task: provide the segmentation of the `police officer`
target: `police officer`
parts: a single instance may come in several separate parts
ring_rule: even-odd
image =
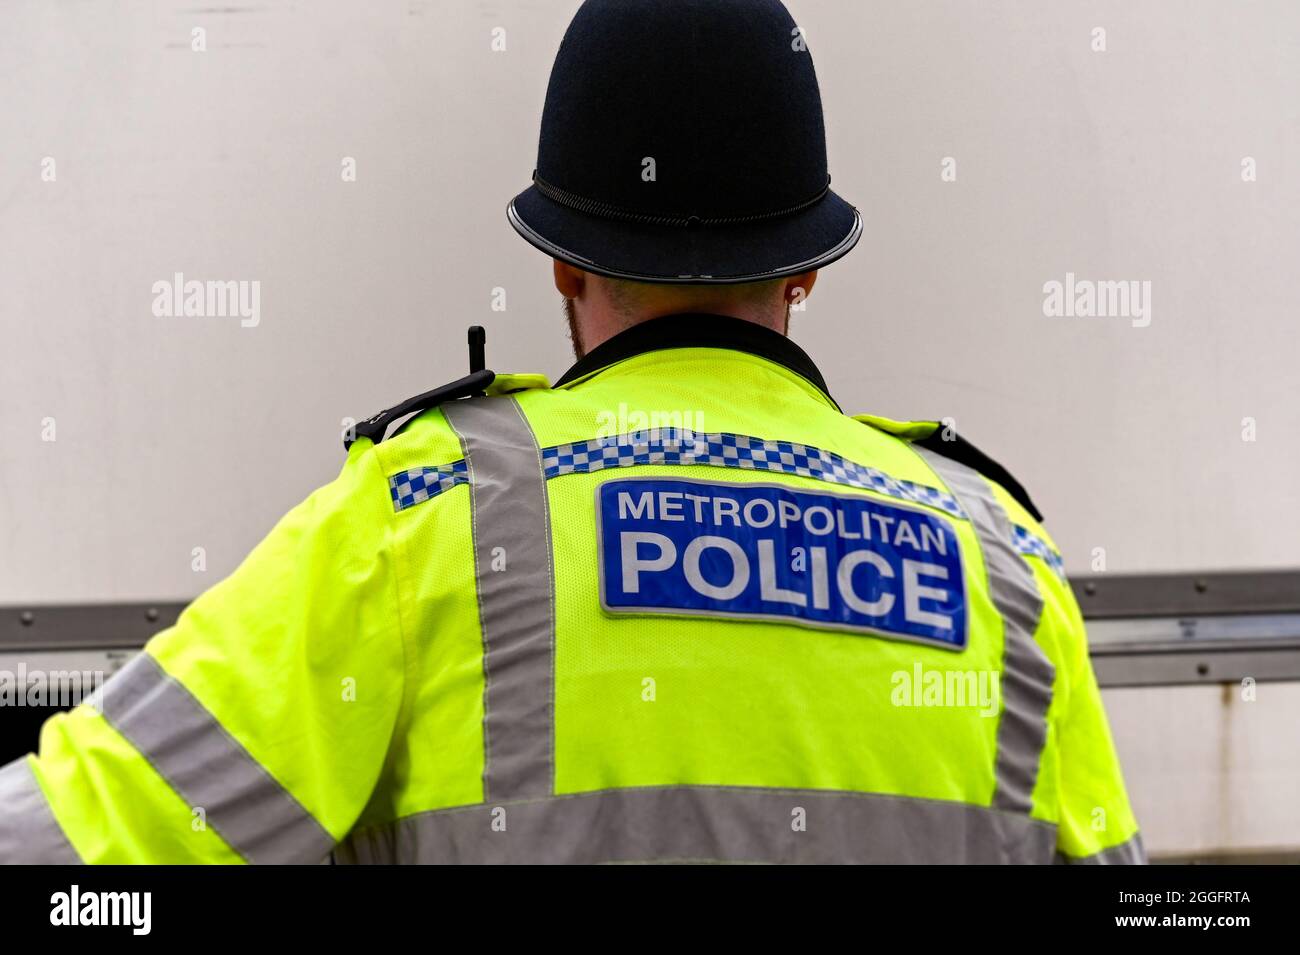
[[[508,205],[511,226],[554,260],[555,284],[566,300],[579,361],[551,387],[540,375],[495,375],[476,357],[469,377],[407,401],[358,425],[342,474],[286,516],[231,577],[200,597],[88,703],[45,724],[38,754],[0,769],[0,857],[6,861],[417,862],[697,860],[895,862],[1132,862],[1144,858],[1089,661],[1081,616],[1035,507],[1007,472],[937,424],[842,414],[813,361],[784,336],[789,304],[810,293],[819,269],[849,252],[862,232],[859,213],[829,188],[818,82],[800,32],[779,0],[587,0],[565,34],[550,80],[533,183]]]

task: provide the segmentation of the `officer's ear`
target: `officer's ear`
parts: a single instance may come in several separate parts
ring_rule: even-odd
[[[585,287],[586,273],[575,267],[554,258],[553,263],[553,274],[555,287],[565,299],[576,299],[580,297]]]
[[[797,305],[810,295],[818,277],[818,270],[813,270],[808,272],[793,276],[785,280],[784,297],[786,304]]]

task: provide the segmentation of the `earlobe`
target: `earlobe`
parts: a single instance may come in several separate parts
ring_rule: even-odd
[[[584,286],[584,272],[557,259],[553,259],[553,276],[556,289],[565,299],[575,299],[581,296]]]
[[[812,271],[791,277],[787,282],[784,291],[786,304],[797,304],[805,300],[810,295],[818,277],[818,270]]]

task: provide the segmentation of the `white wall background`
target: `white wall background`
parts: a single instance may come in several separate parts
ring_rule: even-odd
[[[108,3],[8,0],[0,19],[0,603],[188,598],[229,572],[282,513],[341,467],[340,420],[367,414],[464,373],[466,325],[487,325],[491,368],[559,375],[571,362],[547,262],[508,229],[504,205],[530,178],[548,69],[575,0],[359,0]],[[1099,546],[1111,572],[1300,566],[1300,384],[1296,268],[1300,260],[1300,5],[1293,2],[879,2],[791,0],[822,77],[835,187],[863,210],[867,233],[854,254],[826,270],[795,330],[847,409],[904,417],[955,416],[961,429],[1031,488],[1074,573],[1087,572]],[[1293,694],[1241,745],[1264,761],[1226,765],[1216,742],[1244,732],[1244,717],[1191,695],[1110,693],[1118,737],[1156,848],[1297,843],[1294,769],[1276,769],[1277,753],[1292,759],[1300,704]],[[1043,284],[1070,271],[1082,278],[1152,282],[1152,324],[1043,317]],[[154,318],[152,284],[178,271],[190,278],[261,281],[261,321]],[[1187,795],[1171,816],[1163,794],[1204,777],[1230,788],[1204,800]],[[1205,713],[1205,732],[1171,750],[1189,711]],[[491,28],[506,28],[507,52],[490,51]],[[940,181],[942,158],[956,158],[957,182]],[[507,290],[508,311],[490,311],[493,288]],[[192,548],[206,548],[207,572],[191,571]],[[191,51],[192,28],[206,29],[208,51]],[[356,158],[357,182],[341,181],[343,157]],[[1258,182],[1242,182],[1243,157],[1257,161]],[[1092,51],[1093,28],[1106,29],[1107,52]],[[1257,441],[1241,440],[1245,417],[1256,420]],[[53,157],[57,180],[42,181],[44,158]],[[55,419],[56,441],[42,441],[45,418]],[[1279,781],[1290,801],[1264,798]]]
[[[1102,692],[1131,800],[1149,851],[1156,855],[1230,854],[1295,861],[1300,853],[1300,741],[1300,683],[1260,683],[1254,689],[1254,699],[1246,702],[1241,688],[1232,685],[1110,689]]]
[[[341,466],[340,419],[362,416],[463,373],[465,325],[487,324],[492,368],[558,374],[571,362],[545,260],[509,230],[503,208],[530,176],[546,79],[573,0],[91,3],[9,0],[0,32],[0,316],[4,356],[0,384],[0,601],[189,597],[231,569],[280,514]],[[1031,488],[1074,573],[1089,571],[1094,547],[1104,547],[1110,572],[1300,565],[1300,382],[1295,273],[1300,257],[1300,5],[1291,2],[1003,3],[793,0],[791,8],[810,38],[825,96],[835,186],[863,210],[867,232],[857,251],[827,271],[795,329],[846,408],[901,417],[948,416]],[[156,319],[151,284],[181,271],[190,278],[260,280],[262,324],[242,329],[236,319]],[[1083,278],[1152,281],[1152,322],[1044,318],[1042,284],[1070,271]],[[209,553],[202,580],[189,569],[195,545]],[[492,288],[507,289],[508,312],[490,311]],[[506,28],[507,52],[490,51],[490,30]],[[193,27],[207,30],[208,52],[190,51]],[[957,159],[957,182],[940,181],[944,156]],[[1244,156],[1256,158],[1258,182],[1240,180]],[[358,181],[342,182],[341,160],[356,157]],[[1242,441],[1242,417],[1256,419],[1258,441]],[[1107,30],[1107,52],[1091,51],[1095,26]],[[57,181],[41,181],[43,157],[55,159]],[[44,418],[55,418],[57,441],[41,441]]]

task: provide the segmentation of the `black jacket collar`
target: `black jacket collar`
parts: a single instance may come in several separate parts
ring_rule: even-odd
[[[595,348],[576,363],[554,384],[558,387],[587,376],[625,359],[648,352],[665,349],[698,347],[727,349],[744,352],[772,361],[798,374],[816,387],[833,402],[821,373],[808,355],[796,344],[780,333],[743,319],[706,313],[678,313],[642,322],[614,336]]]

